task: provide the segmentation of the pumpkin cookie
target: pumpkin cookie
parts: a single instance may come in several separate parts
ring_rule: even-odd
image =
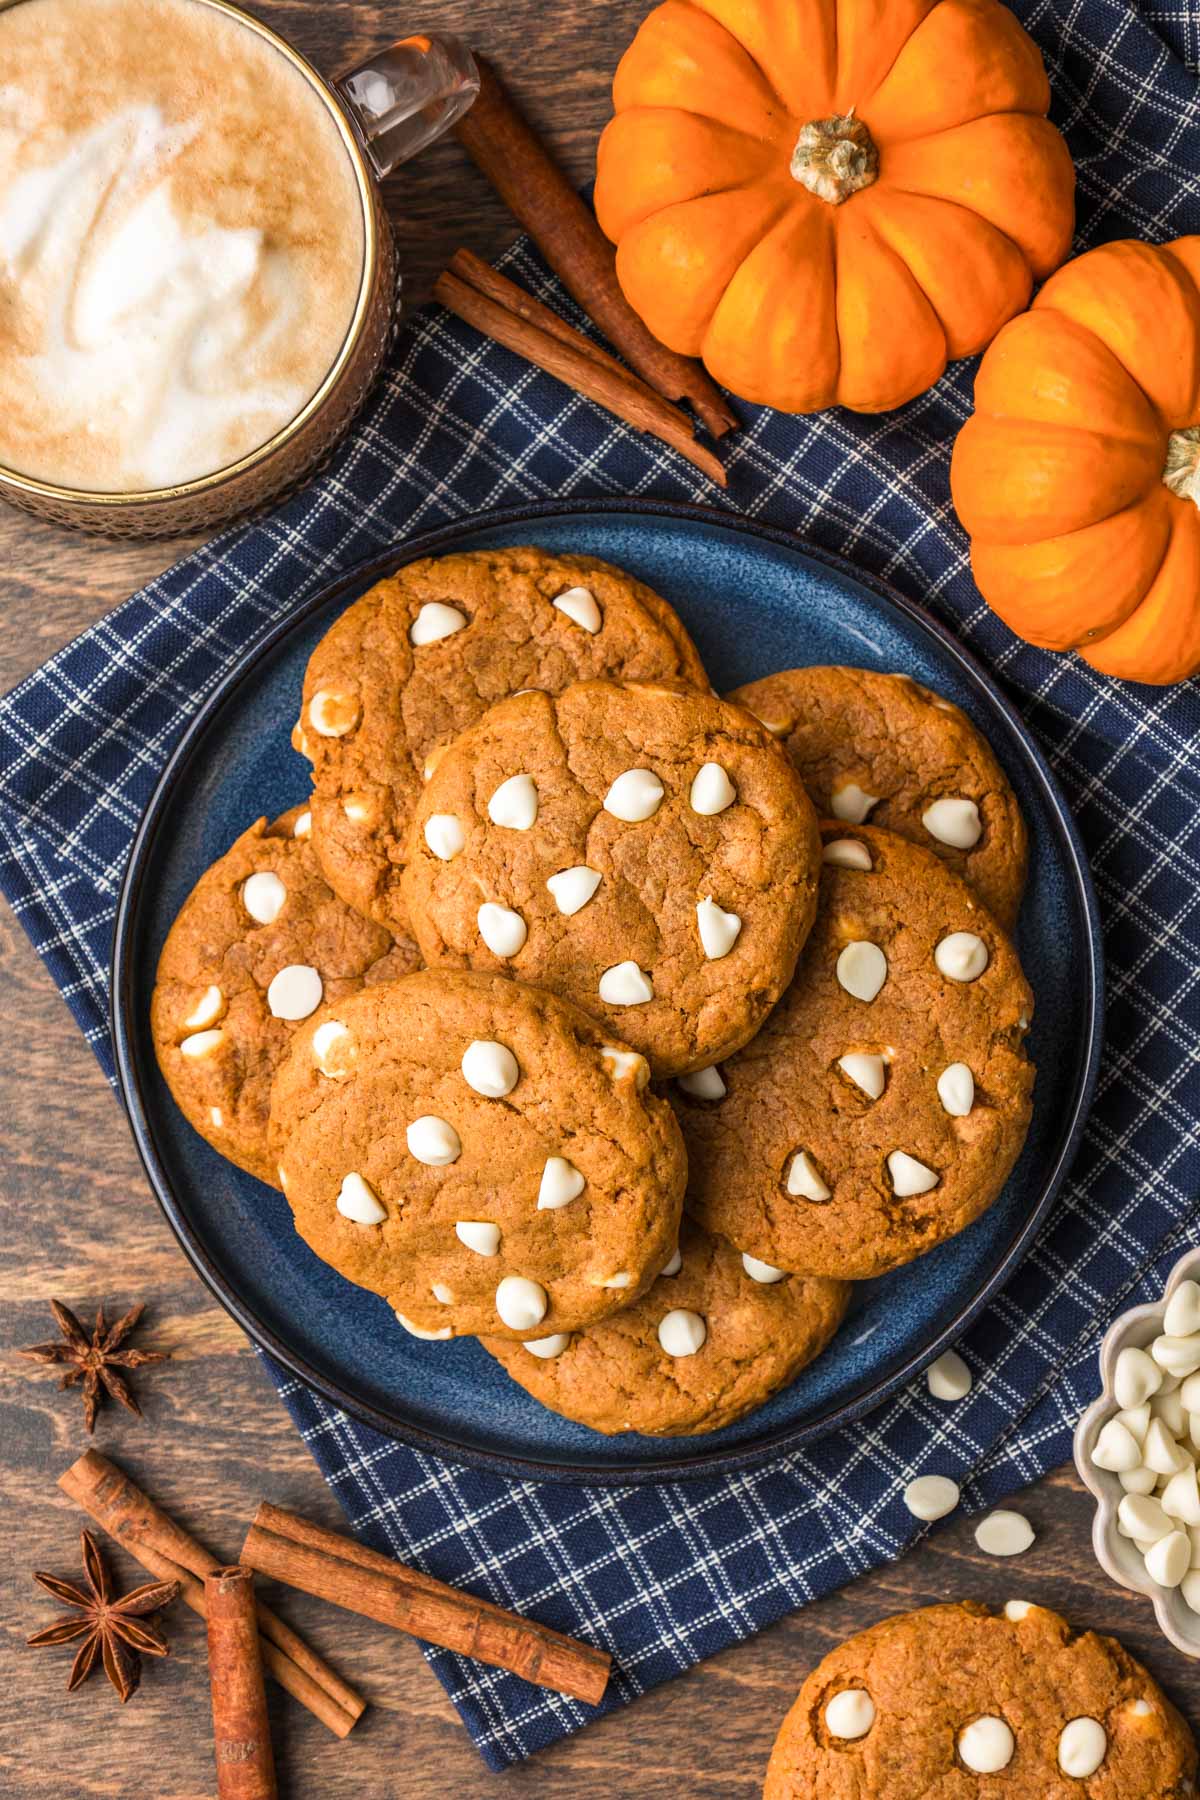
[[[484,1340],[486,1346],[521,1386],[549,1409],[600,1432],[674,1436],[713,1432],[745,1416],[790,1382],[827,1344],[844,1314],[850,1291],[846,1283],[784,1274],[752,1260],[685,1219],[677,1250],[643,1298],[603,1323],[574,1334],[558,1333],[526,1345]]]
[[[403,893],[427,963],[492,968],[572,998],[643,1053],[658,1076],[691,1070],[729,1054],[752,1036],[789,980],[813,917],[820,858],[815,819],[798,777],[770,735],[743,709],[683,687],[590,682],[574,685],[555,697],[535,691],[501,702],[444,752],[415,809]]]
[[[278,1186],[276,1164],[266,1145],[271,1082],[298,1023],[327,999],[339,999],[369,982],[384,981],[421,965],[416,946],[392,936],[339,901],[322,877],[312,854],[309,810],[297,807],[271,824],[260,818],[202,875],[170,929],[160,957],[151,1009],[152,1032],[160,1069],[178,1105],[200,1135],[227,1158],[269,1184]]]
[[[590,1324],[638,1298],[661,1271],[677,1240],[686,1166],[681,1137],[668,1105],[648,1091],[647,1063],[572,1005],[498,976],[429,970],[329,1005],[300,1028],[275,1081],[271,1138],[297,1228],[311,1248],[345,1277],[384,1296],[414,1335],[440,1339],[481,1332],[526,1339]]]
[[[498,700],[525,687],[554,693],[581,678],[612,675],[638,679],[679,678],[707,689],[708,679],[688,635],[670,606],[641,582],[606,563],[529,548],[464,553],[416,561],[380,583],[342,614],[316,647],[306,670],[301,711],[292,742],[313,764],[314,847],[326,878],[346,901],[389,927],[405,921],[400,895],[404,845],[412,812],[435,754]]]
[[[1015,794],[988,744],[960,709],[908,677],[837,666],[788,670],[738,688],[728,697],[752,711],[778,736],[794,763],[819,814],[854,824],[868,820],[934,852],[972,887],[1006,929],[1015,921],[1025,883],[1028,856],[1027,835]]]
[[[792,985],[757,1037],[731,1061],[678,1083],[675,1097],[690,1156],[688,1209],[708,1228],[771,1265],[804,1273],[863,1279],[908,1262],[964,1228],[997,1197],[1021,1149],[1030,1119],[1034,1070],[1022,1046],[1034,1002],[1010,941],[972,892],[931,853],[877,828],[825,824],[820,912]]]
[[[937,1605],[888,1618],[834,1649],[807,1678],[775,1741],[763,1793],[769,1800],[929,1800],[933,1796],[1012,1796],[1014,1800],[1187,1800],[1195,1794],[1197,1754],[1190,1728],[1145,1669],[1112,1637],[1076,1632],[1056,1612],[1018,1599],[996,1614],[974,1602]]]

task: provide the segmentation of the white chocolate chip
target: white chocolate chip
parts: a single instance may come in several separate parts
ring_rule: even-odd
[[[1139,1406],[1122,1410],[1114,1416],[1130,1433],[1140,1445],[1146,1437],[1151,1419],[1153,1402],[1143,1402]]]
[[[818,1203],[828,1201],[831,1197],[831,1192],[807,1152],[799,1149],[791,1158],[786,1177],[786,1189],[789,1194],[802,1197]]]
[[[705,1343],[707,1335],[706,1323],[700,1314],[684,1309],[674,1309],[666,1314],[659,1324],[657,1334],[660,1345],[664,1352],[673,1358],[683,1358],[697,1353]]]
[[[1155,1583],[1166,1588],[1179,1587],[1189,1571],[1191,1552],[1191,1543],[1186,1533],[1177,1529],[1155,1541],[1145,1553],[1146,1572]]]
[[[1113,1472],[1134,1471],[1142,1462],[1140,1445],[1118,1418],[1112,1418],[1104,1425],[1097,1437],[1091,1456],[1091,1461],[1096,1467]]]
[[[1156,1418],[1151,1421],[1142,1450],[1142,1462],[1157,1474],[1171,1476],[1184,1467],[1187,1458],[1161,1419]]]
[[[502,1098],[514,1090],[519,1078],[519,1068],[516,1057],[508,1047],[494,1040],[473,1040],[462,1057],[461,1070],[468,1085],[476,1092],[486,1097]]]
[[[322,689],[314,693],[308,705],[308,721],[319,736],[337,738],[347,735],[357,727],[361,717],[361,705],[357,695],[334,689]]]
[[[511,1275],[503,1278],[496,1289],[495,1304],[498,1316],[509,1329],[516,1331],[530,1330],[539,1324],[545,1316],[548,1306],[548,1297],[540,1284],[525,1277]]]
[[[1154,1472],[1141,1466],[1130,1470],[1118,1472],[1118,1479],[1123,1490],[1129,1493],[1148,1495],[1153,1494],[1159,1479]]]
[[[190,1013],[183,1020],[183,1026],[190,1031],[200,1031],[214,1024],[222,1015],[225,1009],[224,997],[221,989],[215,985],[210,985],[203,992]]]
[[[894,1194],[901,1198],[915,1196],[929,1191],[937,1185],[939,1180],[937,1173],[917,1159],[902,1151],[894,1151],[887,1156],[887,1164]]]
[[[1185,1377],[1200,1369],[1200,1332],[1181,1337],[1170,1336],[1165,1334],[1155,1339],[1150,1347],[1150,1355],[1157,1365],[1171,1375]]]
[[[448,744],[444,743],[431,749],[424,762],[422,772],[424,782],[428,783],[436,771],[448,748]]]
[[[694,1098],[715,1101],[724,1098],[727,1092],[727,1086],[717,1067],[713,1066],[685,1074],[677,1078],[677,1085],[685,1093]]]
[[[452,1326],[446,1326],[432,1331],[418,1326],[397,1310],[395,1316],[404,1329],[415,1338],[425,1341],[442,1341],[450,1339],[453,1335]]]
[[[344,816],[352,823],[360,825],[373,825],[378,817],[375,802],[371,797],[359,794],[351,794],[342,801],[342,809]]]
[[[554,874],[546,880],[546,887],[550,891],[560,915],[572,916],[580,911],[593,897],[602,880],[601,873],[585,865],[577,865]]]
[[[823,864],[862,871],[871,871],[873,865],[869,849],[860,841],[846,838],[832,840],[823,847],[822,860]]]
[[[868,1003],[874,1000],[883,986],[887,976],[888,967],[885,955],[877,945],[868,941],[861,940],[848,943],[840,953],[836,966],[837,979],[843,989],[857,999]]]
[[[312,819],[311,810],[306,810],[298,815],[293,826],[293,838],[298,839],[306,839],[311,836],[312,826]]]
[[[210,1121],[213,1127],[219,1129],[223,1128],[224,1122],[224,1117],[222,1109],[218,1106],[212,1106],[210,1109]]]
[[[537,1205],[539,1210],[557,1210],[569,1204],[583,1192],[586,1182],[582,1173],[566,1158],[557,1155],[546,1158],[539,1188]]]
[[[592,1284],[602,1288],[619,1290],[624,1289],[632,1285],[633,1276],[629,1271],[619,1271]]]
[[[576,586],[565,591],[554,599],[553,606],[590,634],[597,634],[601,629],[603,620],[601,610],[592,592],[583,586]]]
[[[461,852],[465,844],[465,832],[460,820],[453,814],[433,814],[426,820],[423,831],[424,841],[432,854],[442,861],[450,861]]]
[[[378,1225],[388,1216],[372,1186],[358,1172],[350,1172],[343,1179],[336,1204],[338,1212],[351,1221],[368,1226]]]
[[[351,1034],[344,1024],[336,1020],[326,1020],[313,1031],[311,1045],[314,1059],[321,1073],[329,1079],[344,1079],[348,1073],[351,1056]]]
[[[723,911],[713,900],[710,895],[696,906],[698,932],[707,960],[719,960],[728,954],[738,939],[742,926],[742,920],[736,913]]]
[[[1200,1332],[1200,1286],[1194,1280],[1184,1280],[1178,1284],[1167,1303],[1163,1321],[1163,1332],[1169,1336],[1184,1337]]]
[[[1129,1711],[1133,1716],[1142,1717],[1147,1717],[1153,1714],[1154,1709],[1149,1702],[1139,1697],[1130,1704]]]
[[[1119,1504],[1117,1511],[1118,1530],[1122,1535],[1152,1544],[1172,1532],[1175,1526],[1158,1501],[1149,1496],[1125,1494]]]
[[[742,1262],[745,1273],[755,1282],[765,1285],[772,1285],[786,1278],[787,1272],[754,1257],[747,1253],[742,1253]]]
[[[654,998],[652,982],[634,961],[628,960],[604,970],[600,978],[598,990],[601,1000],[611,1006],[629,1006],[647,1003]]]
[[[682,1267],[682,1255],[678,1245],[660,1272],[660,1278],[669,1278],[678,1275]]]
[[[1165,1512],[1171,1517],[1188,1526],[1200,1526],[1200,1490],[1195,1463],[1188,1459],[1182,1468],[1170,1477],[1160,1497],[1160,1502]]]
[[[737,798],[736,790],[725,769],[721,764],[709,761],[702,765],[692,782],[689,797],[690,808],[700,816],[715,816],[728,808]]]
[[[947,1350],[926,1369],[926,1380],[928,1391],[933,1398],[946,1401],[956,1401],[962,1399],[971,1391],[972,1379],[970,1369],[961,1356],[954,1350]]]
[[[967,1117],[974,1106],[975,1087],[973,1075],[966,1063],[956,1062],[947,1066],[937,1078],[937,1091],[943,1108],[948,1115],[955,1117]]]
[[[1107,1735],[1103,1726],[1093,1718],[1082,1716],[1069,1720],[1060,1734],[1058,1748],[1058,1763],[1064,1774],[1074,1779],[1085,1779],[1093,1775],[1103,1762],[1107,1749]]]
[[[1023,1600],[1011,1600],[1005,1603],[1003,1610],[1005,1618],[1013,1622],[1022,1622],[1034,1609],[1033,1604]]]
[[[409,637],[414,647],[423,647],[442,640],[464,629],[469,621],[458,608],[442,602],[426,602],[421,607],[410,628]]]
[[[969,799],[958,797],[945,797],[934,802],[922,815],[922,823],[931,836],[941,843],[962,850],[974,848],[982,833],[982,825],[976,803]]]
[[[955,1481],[940,1475],[925,1475],[912,1480],[903,1491],[904,1505],[914,1517],[927,1522],[935,1521],[949,1514],[959,1504],[960,1490]]]
[[[606,1045],[601,1048],[601,1058],[604,1066],[614,1081],[633,1078],[637,1093],[645,1090],[650,1078],[649,1063],[640,1053]]]
[[[1027,1520],[1016,1512],[1000,1509],[984,1518],[975,1530],[975,1540],[980,1550],[990,1555],[1006,1557],[1022,1554],[1031,1547],[1035,1539],[1034,1531]]]
[[[977,979],[988,966],[989,954],[986,946],[976,933],[960,931],[949,934],[939,942],[935,949],[934,958],[938,970],[949,979],[967,984]]]
[[[1185,1602],[1193,1612],[1200,1613],[1200,1568],[1193,1566],[1183,1578],[1180,1584],[1180,1591]]]
[[[506,958],[516,955],[525,944],[528,933],[525,921],[517,911],[493,902],[486,902],[478,908],[477,923],[480,934],[487,948],[496,956]]]
[[[224,1032],[218,1029],[209,1029],[187,1036],[179,1045],[181,1055],[190,1059],[203,1059],[215,1053],[224,1041]]]
[[[994,1716],[984,1716],[970,1722],[959,1734],[957,1745],[959,1755],[965,1766],[973,1772],[980,1774],[998,1773],[1009,1765],[1015,1750],[1015,1741],[1011,1729],[1004,1720]]]
[[[246,911],[257,923],[268,925],[274,922],[285,904],[287,895],[285,885],[276,873],[269,871],[259,871],[250,875],[243,884],[241,892],[242,901]]]
[[[455,1225],[456,1236],[463,1245],[476,1254],[490,1258],[498,1253],[501,1240],[500,1228],[493,1223],[477,1221],[458,1221]]]
[[[825,1726],[832,1736],[842,1740],[858,1740],[868,1733],[876,1719],[876,1708],[871,1696],[863,1689],[845,1689],[830,1698],[824,1713]]]
[[[294,1022],[310,1016],[320,1004],[323,996],[323,984],[317,969],[307,965],[287,965],[274,976],[267,989],[267,1003],[272,1015],[283,1020]]]
[[[431,1287],[434,1298],[441,1304],[452,1304],[454,1299],[453,1291],[448,1285],[442,1282],[434,1282]]]
[[[875,1054],[849,1053],[838,1058],[838,1066],[847,1077],[873,1101],[878,1100],[884,1092],[886,1081],[886,1065],[883,1057]]]
[[[418,1161],[428,1166],[444,1166],[454,1163],[461,1154],[461,1141],[456,1130],[445,1120],[433,1115],[423,1115],[408,1125],[406,1135],[409,1152]]]
[[[1163,1373],[1146,1351],[1136,1347],[1127,1347],[1118,1354],[1114,1374],[1114,1394],[1119,1406],[1125,1408],[1139,1405],[1159,1391],[1163,1381]]]
[[[277,1166],[277,1173],[279,1186],[285,1193],[288,1191],[289,1179],[283,1166],[281,1164]]]
[[[529,774],[517,774],[505,780],[492,794],[488,802],[488,814],[492,823],[503,828],[521,831],[529,829],[536,821],[539,805],[538,788]]]
[[[624,772],[611,784],[603,802],[604,808],[610,815],[624,822],[636,823],[646,821],[656,813],[664,796],[664,787],[652,771],[642,768],[634,768]]]
[[[556,1333],[540,1339],[525,1340],[522,1347],[528,1352],[543,1361],[556,1358],[569,1346],[570,1338],[568,1333]]]
[[[868,793],[856,783],[849,782],[833,792],[830,803],[833,816],[846,822],[864,823],[880,797]]]

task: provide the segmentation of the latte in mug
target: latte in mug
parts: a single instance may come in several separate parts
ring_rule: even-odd
[[[58,487],[116,494],[170,488],[225,469],[268,442],[303,410],[330,373],[352,324],[363,280],[366,224],[354,167],[330,108],[285,56],[235,17],[192,0],[23,0],[0,13],[0,465]]]

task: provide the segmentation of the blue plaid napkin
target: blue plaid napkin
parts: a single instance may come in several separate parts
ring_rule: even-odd
[[[905,1550],[918,1529],[899,1499],[905,1482],[925,1470],[957,1474],[970,1507],[985,1505],[1065,1460],[1075,1415],[1094,1390],[1097,1337],[1117,1310],[1153,1293],[1188,1236],[1200,1189],[1200,710],[1196,684],[1164,691],[1130,688],[1015,641],[979,601],[948,495],[949,446],[969,410],[973,367],[959,366],[929,394],[891,416],[790,418],[742,408],[749,427],[728,445],[729,508],[792,530],[877,572],[934,609],[1005,682],[1056,767],[1088,844],[1106,927],[1109,1039],[1093,1119],[1067,1191],[1021,1271],[960,1345],[976,1377],[970,1399],[953,1407],[929,1401],[923,1380],[864,1422],[762,1470],[711,1481],[614,1491],[519,1483],[451,1466],[379,1437],[272,1367],[282,1395],[359,1535],[379,1549],[611,1650],[617,1665],[607,1710]],[[101,621],[0,703],[0,883],[111,1078],[106,975],[116,892],[138,816],[182,726],[252,636],[341,569],[418,532],[508,503],[617,494],[712,500],[691,468],[435,309],[407,326],[388,379],[351,441],[321,479],[269,520],[226,533]],[[1079,248],[1131,232],[1157,241],[1199,228],[1200,14],[1110,1],[1016,4],[1043,50],[1079,177]],[[428,1656],[491,1767],[502,1768],[586,1723],[591,1709],[442,1651]],[[572,310],[526,244],[505,258],[513,275],[564,313]]]

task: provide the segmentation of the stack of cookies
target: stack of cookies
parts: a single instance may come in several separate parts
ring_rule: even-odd
[[[906,678],[840,668],[795,669],[718,698],[683,625],[663,598],[611,565],[524,547],[414,562],[347,609],[311,655],[293,745],[313,765],[310,803],[250,828],[198,882],[167,938],[158,972],[152,1023],[162,1074],[190,1122],[221,1154],[285,1193],[304,1241],[343,1276],[385,1297],[404,1329],[426,1340],[473,1334],[543,1404],[598,1431],[680,1434],[718,1430],[763,1403],[826,1346],[846,1309],[852,1283],[910,1261],[971,1223],[1001,1191],[1029,1126],[1033,1070],[1023,1048],[1033,1002],[1010,937],[1026,873],[1026,833],[1011,789],[991,752],[961,711]]]

